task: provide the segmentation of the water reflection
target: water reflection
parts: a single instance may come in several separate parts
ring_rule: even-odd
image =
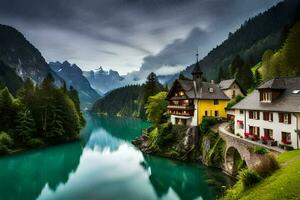
[[[76,199],[120,199],[124,200],[139,199],[193,199],[199,198],[208,199],[215,199],[219,186],[229,183],[229,179],[217,170],[213,170],[203,167],[197,165],[180,163],[165,159],[144,155],[133,146],[130,141],[139,135],[142,129],[150,125],[139,120],[131,119],[109,118],[99,118],[87,116],[88,123],[82,134],[82,141],[41,150],[33,151],[18,155],[0,159],[0,197],[6,197],[1,199],[20,199],[24,200],[39,199],[43,200]]]
[[[82,146],[78,143],[67,144],[63,146],[56,147],[49,149],[45,149],[41,151],[34,151],[10,157],[5,157],[0,159],[0,178],[1,182],[0,187],[0,199],[12,200],[19,199],[36,199],[46,184],[51,190],[55,191],[59,184],[65,184],[68,180],[70,174],[75,172],[79,163],[79,159],[82,153]]]
[[[162,197],[167,195],[170,190],[172,190],[178,195],[180,199],[195,199],[201,197],[204,199],[215,199],[222,185],[231,183],[231,180],[227,177],[222,175],[219,170],[206,168],[206,167],[193,164],[186,164],[147,155],[144,155],[144,161],[140,164],[148,171],[150,171],[149,179],[158,197]]]

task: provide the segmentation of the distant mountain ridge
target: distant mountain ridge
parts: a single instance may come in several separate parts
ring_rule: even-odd
[[[113,70],[106,71],[101,67],[100,66],[97,70],[85,71],[84,70],[83,74],[87,79],[90,83],[93,88],[100,94],[104,94],[114,89],[124,86],[125,84],[122,82],[124,78],[121,76],[120,76],[118,72]]]
[[[2,61],[0,59],[0,89],[2,89],[5,87],[7,87],[12,94],[16,94],[17,90],[21,88],[23,84],[23,82],[21,78],[17,75],[13,69],[12,69]]]
[[[90,105],[100,97],[100,96],[91,86],[89,82],[83,74],[82,70],[75,64],[70,64],[67,60],[62,63],[58,62],[50,62],[49,65],[53,71],[63,79],[64,79],[68,87],[72,86],[78,91],[81,102],[85,105]]]
[[[28,78],[32,79],[35,83],[40,84],[49,72],[55,79],[57,85],[61,85],[63,82],[63,80],[53,72],[41,54],[38,49],[37,49],[25,38],[23,34],[18,31],[14,28],[6,25],[0,25],[0,59],[7,65],[11,68],[15,70],[16,74],[24,80]]]

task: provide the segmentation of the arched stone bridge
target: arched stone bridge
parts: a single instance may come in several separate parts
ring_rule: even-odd
[[[227,131],[226,128],[228,125],[228,123],[224,123],[219,126],[218,133],[219,131],[220,136],[226,143],[225,158],[224,169],[227,173],[232,175],[236,174],[235,163],[235,158],[238,154],[244,161],[245,159],[246,164],[249,168],[253,167],[259,163],[261,159],[261,156],[253,152],[254,148],[258,146],[263,147],[277,154],[283,152],[281,149],[268,146],[252,141],[242,138],[239,137]]]

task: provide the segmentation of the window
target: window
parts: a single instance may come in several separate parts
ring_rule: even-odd
[[[289,114],[284,114],[284,123],[288,124],[289,122]]]
[[[209,92],[212,93],[214,92],[213,88],[209,88]]]
[[[272,94],[271,92],[262,92],[261,101],[264,102],[271,102]]]
[[[258,136],[259,138],[260,134],[260,128],[259,127],[251,126],[249,128],[250,133],[252,133],[254,135]]]
[[[291,133],[286,132],[282,132],[282,138],[281,142],[284,144],[291,144]]]
[[[278,113],[279,119],[279,121],[280,123],[291,124],[291,114],[289,113]]]
[[[271,129],[264,129],[264,136],[265,138],[270,140],[271,139],[273,138],[273,130]]]
[[[205,116],[208,116],[208,111],[205,111]]]
[[[232,97],[233,99],[236,95],[236,93],[234,89],[233,91]]]
[[[263,112],[263,120],[268,121],[273,121],[273,113],[271,112]]]
[[[219,100],[217,99],[214,100],[214,105],[218,105],[219,104]]]
[[[240,120],[237,120],[237,125],[238,129],[244,129],[244,122]]]
[[[179,96],[184,96],[184,92],[182,91],[180,91],[179,94]]]
[[[218,117],[219,116],[219,112],[217,111],[215,111],[215,117]]]
[[[259,120],[260,118],[260,112],[256,111],[249,111],[249,117],[250,119],[254,119]]]
[[[240,114],[243,114],[245,112],[242,110],[240,110]]]
[[[253,119],[253,111],[249,111],[249,119]]]
[[[188,106],[189,104],[189,100],[183,100],[183,104],[181,105]]]
[[[174,106],[175,105],[178,105],[179,103],[179,101],[173,101]]]

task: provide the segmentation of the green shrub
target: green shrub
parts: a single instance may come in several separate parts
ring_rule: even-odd
[[[45,142],[44,144],[43,140],[36,138],[32,139],[31,139],[27,142],[27,146],[28,146],[32,148],[36,148],[45,146]]]
[[[266,149],[262,147],[257,147],[254,149],[254,153],[262,155],[267,154],[269,151]]]
[[[255,170],[251,169],[243,169],[239,171],[238,178],[242,183],[245,189],[246,188],[253,186],[259,182],[262,178],[261,177]]]
[[[167,123],[160,125],[158,129],[158,132],[157,143],[159,147],[163,147],[163,146],[167,145],[174,140],[174,138],[172,130],[172,124],[170,123]]]
[[[11,135],[9,135],[5,132],[0,132],[0,144],[2,144],[2,145],[7,147],[8,148],[12,146],[13,144],[13,139],[9,136]]]
[[[210,127],[218,123],[219,121],[219,119],[214,117],[204,117],[201,124],[200,125],[200,132],[203,133],[207,133]]]
[[[263,155],[260,159],[260,162],[252,168],[263,177],[271,175],[275,170],[279,169],[280,166],[275,157],[273,154],[268,153],[268,154]]]
[[[227,108],[231,109],[229,108],[231,108],[236,104],[241,101],[244,97],[240,95],[237,96],[230,101],[227,105]]]

